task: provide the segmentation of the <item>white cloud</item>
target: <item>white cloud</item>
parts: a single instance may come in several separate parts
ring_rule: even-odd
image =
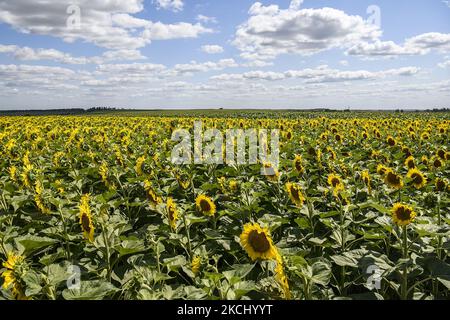
[[[450,60],[447,60],[443,62],[438,64],[439,67],[442,68],[450,68]]]
[[[216,62],[210,62],[212,61],[201,63],[197,63],[195,60],[188,64],[178,64],[173,67],[171,74],[174,75],[187,75],[199,72],[219,71],[228,68],[233,68],[238,66],[234,59],[223,59]]]
[[[314,69],[290,70],[283,72],[275,72],[253,71],[240,74],[223,74],[211,77],[211,80],[220,81],[256,80],[277,81],[291,79],[304,79],[306,83],[318,83],[339,82],[363,80],[374,80],[388,77],[403,76],[411,76],[416,74],[421,70],[416,67],[408,67],[396,69],[391,69],[374,72],[364,70],[350,71],[343,71],[332,69],[325,65]]]
[[[423,55],[428,53],[432,50],[436,50],[440,52],[450,52],[450,34],[445,34],[433,32],[434,33],[426,33],[405,40],[404,45],[399,45],[391,41],[376,41],[371,43],[363,42],[357,44],[347,50],[346,54],[350,55],[365,56],[390,56],[413,55]]]
[[[223,47],[222,47],[218,45],[203,45],[201,48],[202,51],[209,54],[216,54],[223,53],[224,51]]]
[[[13,45],[0,45],[0,53],[4,53],[12,55],[16,60],[27,61],[36,61],[47,60],[67,64],[81,65],[86,64],[99,64],[107,62],[122,60],[123,61],[129,61],[146,59],[139,50],[124,50],[106,51],[101,56],[87,57],[73,57],[72,55],[53,49],[42,49],[44,48],[35,49],[27,47],[21,47]]]
[[[168,10],[170,10],[174,12],[178,12],[183,10],[184,5],[183,0],[154,0],[154,4],[155,2],[157,6],[157,8]]]
[[[48,1],[10,0],[0,0],[0,22],[6,23],[20,32],[54,36],[62,39],[67,42],[73,42],[79,40],[91,43],[104,48],[119,50],[126,49],[135,49],[143,47],[156,40],[183,38],[194,38],[204,33],[212,32],[213,30],[203,27],[200,23],[194,24],[183,22],[168,24],[137,18],[132,16],[144,10],[144,0],[129,0],[125,1],[109,0],[76,0],[80,10],[80,23],[79,28],[71,28],[67,23],[73,13],[68,14],[67,9],[75,2],[71,0]],[[179,8],[181,4],[173,3],[174,8]]]
[[[272,59],[281,54],[289,53],[307,55],[338,47],[347,47],[362,41],[372,41],[378,39],[381,35],[381,31],[377,26],[367,23],[362,17],[349,15],[342,11],[330,8],[312,9],[300,9],[301,1],[292,1],[289,9],[280,9],[278,5],[265,6],[258,2],[254,3],[249,10],[250,18],[243,24],[238,27],[233,44],[242,52],[241,56],[246,59],[256,59],[261,60]]]
[[[197,14],[196,20],[202,23],[206,23],[204,24],[210,23],[217,24],[218,22],[217,18],[215,17],[211,17],[200,14],[198,16]]]
[[[450,8],[450,1],[446,0],[442,1],[446,6]]]

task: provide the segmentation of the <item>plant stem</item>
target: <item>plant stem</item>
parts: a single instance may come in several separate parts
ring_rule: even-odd
[[[107,262],[107,277],[109,282],[111,282],[111,275],[112,273],[110,259],[110,252],[109,243],[106,234],[105,229],[103,223],[101,223],[103,239],[105,245]]]
[[[403,300],[407,300],[408,296],[408,280],[407,267],[406,263],[403,269],[402,279],[401,292],[401,299]],[[407,259],[408,257],[408,251],[407,226],[403,226],[402,230],[403,234],[402,233],[403,239],[403,259]]]
[[[188,248],[189,256],[192,260],[192,246],[190,238],[190,232],[189,227],[186,220],[185,214],[182,214],[183,219],[183,223],[186,231],[186,235],[188,240]]]

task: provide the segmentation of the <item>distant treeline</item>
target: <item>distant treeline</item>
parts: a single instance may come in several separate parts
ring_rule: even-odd
[[[99,113],[105,112],[116,111],[116,108],[100,107],[92,107],[94,108],[84,109],[80,108],[60,109],[36,110],[6,110],[4,111],[0,110],[0,116],[26,116],[47,115],[78,115],[90,113],[101,112]]]

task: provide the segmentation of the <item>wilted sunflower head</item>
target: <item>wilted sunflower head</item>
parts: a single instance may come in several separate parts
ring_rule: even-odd
[[[274,246],[268,230],[267,228],[261,228],[260,224],[254,223],[249,223],[244,226],[244,230],[240,236],[241,245],[246,251],[250,258],[254,261],[258,259],[266,260],[277,259],[278,253]]]
[[[287,183],[286,186],[287,191],[290,198],[293,203],[298,207],[302,207],[305,200],[304,196],[303,196],[301,188],[299,185],[291,183]]]
[[[197,210],[207,216],[213,216],[216,212],[216,206],[212,199],[205,195],[199,195],[196,199],[196,206]]]
[[[403,180],[401,176],[397,174],[391,169],[387,169],[385,173],[385,183],[389,185],[391,187],[395,189],[401,189],[403,186]]]
[[[416,168],[412,168],[414,169],[410,169],[407,175],[407,177],[411,179],[411,183],[416,187],[414,188],[420,189],[426,185],[427,181],[427,180],[424,174]]]
[[[413,222],[416,216],[416,214],[412,208],[406,205],[400,204],[402,203],[398,203],[393,206],[392,211],[392,216],[394,223],[400,226],[406,226]]]
[[[406,160],[405,162],[405,166],[409,169],[411,169],[415,168],[415,161],[413,156],[409,156]]]

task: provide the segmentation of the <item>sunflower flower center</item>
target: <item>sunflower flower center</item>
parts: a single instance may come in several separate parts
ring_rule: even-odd
[[[265,234],[266,233],[259,233],[258,231],[254,230],[249,233],[248,240],[250,244],[255,251],[259,253],[263,253],[269,250],[270,248],[270,244]]]
[[[209,202],[206,200],[202,199],[200,202],[200,206],[202,211],[207,212],[211,210],[211,206]]]

